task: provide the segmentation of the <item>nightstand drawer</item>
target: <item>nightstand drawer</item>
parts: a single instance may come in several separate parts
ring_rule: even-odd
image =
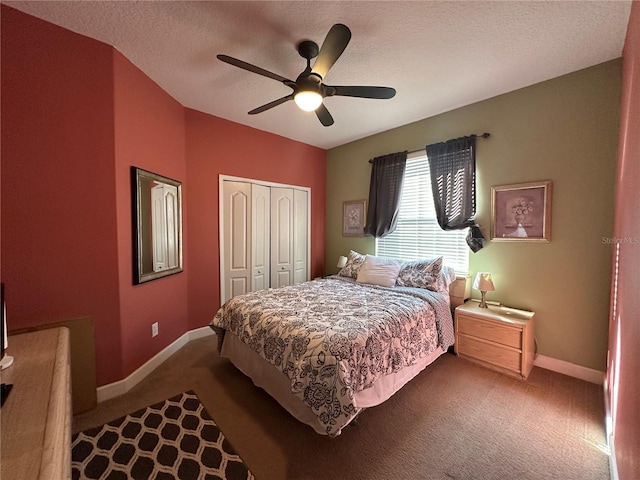
[[[488,342],[461,334],[458,337],[457,351],[458,355],[470,357],[504,368],[517,372],[521,372],[522,353],[508,348],[495,345],[489,346]]]
[[[458,321],[457,329],[459,333],[490,340],[493,342],[519,349],[522,349],[522,328],[514,327],[504,324],[497,323],[463,315],[458,315],[457,321]]]

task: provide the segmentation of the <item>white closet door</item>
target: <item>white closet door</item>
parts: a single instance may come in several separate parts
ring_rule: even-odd
[[[294,283],[301,283],[308,280],[307,266],[308,262],[308,254],[307,250],[308,242],[308,195],[307,191],[298,190],[294,190],[294,208],[293,212],[294,226]]]
[[[167,241],[167,256],[168,268],[174,268],[179,266],[178,223],[176,222],[178,205],[178,190],[176,186],[170,185],[165,185],[164,188],[165,193],[164,197],[166,220],[165,218]]]
[[[224,182],[223,202],[224,206],[224,237],[221,255],[224,267],[224,288],[221,301],[223,303],[234,296],[249,292],[251,288],[251,252],[250,248],[251,242],[251,184],[242,182]]]
[[[293,208],[294,201],[293,194],[293,189],[289,188],[271,187],[271,287],[275,288],[293,284],[294,243],[293,228],[294,221]]]
[[[251,263],[252,273],[252,277],[251,290],[254,291],[269,288],[270,284],[270,234],[271,202],[270,204],[271,191],[270,187],[256,184],[252,184],[252,194],[251,198],[252,206],[252,243],[251,247],[252,255]]]
[[[151,205],[152,219],[151,223],[153,232],[152,240],[153,254],[153,271],[156,272],[164,270],[168,268],[167,263],[167,251],[166,238],[163,232],[166,232],[166,214],[164,206],[164,193],[162,185],[157,185],[151,188]]]
[[[178,254],[178,226],[174,219],[176,215],[178,194],[176,186],[163,184],[154,186],[151,190],[152,204],[153,253],[153,271],[156,272],[177,267],[179,263]]]

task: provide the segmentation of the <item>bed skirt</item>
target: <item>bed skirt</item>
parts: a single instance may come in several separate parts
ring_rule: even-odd
[[[255,385],[263,389],[294,417],[301,422],[310,426],[319,434],[326,435],[326,427],[303,401],[292,393],[289,379],[274,366],[266,361],[231,333],[227,332],[224,337],[220,355],[228,359],[243,373],[251,379]],[[439,347],[428,356],[422,358],[414,365],[380,378],[373,387],[356,393],[353,404],[359,410],[381,404],[390,397],[445,352]]]

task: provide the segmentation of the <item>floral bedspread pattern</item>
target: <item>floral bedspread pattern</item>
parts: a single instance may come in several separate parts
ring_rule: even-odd
[[[231,332],[261,356],[285,374],[291,382],[291,389],[318,417],[328,436],[335,436],[360,411],[352,401],[354,393],[370,387],[382,376],[400,370],[432,352],[439,346],[446,350],[454,342],[453,325],[448,303],[442,294],[423,289],[403,287],[389,288],[359,284],[349,278],[329,277],[291,286],[254,292],[232,298],[220,308],[211,323],[220,340],[226,331]]]

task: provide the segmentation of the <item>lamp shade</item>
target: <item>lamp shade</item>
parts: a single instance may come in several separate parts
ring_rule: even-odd
[[[295,94],[294,100],[298,107],[305,111],[313,111],[317,109],[322,103],[322,97],[317,91],[301,91]]]
[[[344,268],[346,265],[347,261],[347,257],[343,256],[340,256],[337,264],[337,268]]]
[[[476,275],[473,286],[473,288],[482,291],[494,291],[495,289],[492,279],[491,273],[485,272],[478,272]]]

